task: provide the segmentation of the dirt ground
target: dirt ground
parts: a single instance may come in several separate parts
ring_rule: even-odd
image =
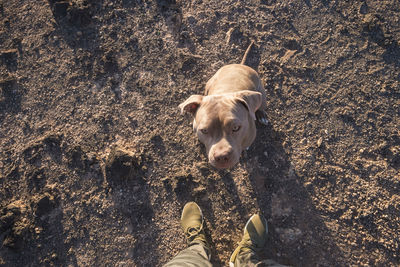
[[[227,266],[230,255],[240,238],[244,224],[253,213],[262,213],[269,221],[269,238],[263,255],[284,264],[296,266],[399,266],[400,256],[400,2],[396,0],[369,1],[289,0],[214,1],[136,0],[0,0],[0,266],[161,266],[187,245],[178,222],[183,205],[194,200],[203,208],[214,266]],[[178,105],[192,94],[201,94],[206,82],[219,67],[231,63],[238,63],[252,39],[256,44],[250,52],[247,64],[257,70],[266,88],[269,126],[257,125],[257,139],[233,169],[218,171],[208,164],[204,149],[192,131],[191,118],[180,114]]]

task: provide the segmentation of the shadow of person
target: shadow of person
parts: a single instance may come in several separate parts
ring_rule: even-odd
[[[281,133],[275,131],[269,124],[259,129],[255,143],[247,153],[252,157],[247,159],[246,168],[249,174],[250,182],[255,193],[260,210],[269,222],[269,238],[264,253],[264,257],[275,259],[282,264],[295,265],[295,266],[336,265],[336,258],[341,252],[334,242],[319,213],[314,206],[307,190],[304,186],[303,178],[297,174],[282,145],[284,138]]]
[[[176,198],[180,204],[181,210],[185,204],[192,201],[196,202],[201,208],[205,219],[204,226],[205,233],[210,246],[212,258],[212,263],[216,266],[222,266],[223,264],[220,258],[213,256],[218,254],[215,248],[215,242],[213,239],[212,234],[208,226],[209,225],[213,226],[217,223],[214,210],[211,199],[213,199],[209,192],[214,192],[216,187],[220,184],[220,179],[215,178],[216,173],[205,166],[199,165],[198,168],[189,170],[187,169],[183,169],[179,171],[172,177],[163,179],[163,184],[168,198]]]

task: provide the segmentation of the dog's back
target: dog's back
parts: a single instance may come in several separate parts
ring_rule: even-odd
[[[221,67],[210,80],[206,83],[205,90],[205,95],[219,95],[221,94],[239,92],[245,90],[256,91],[261,93],[263,100],[260,109],[265,111],[266,105],[266,93],[261,81],[256,71],[250,67],[245,65],[239,64],[232,64]]]

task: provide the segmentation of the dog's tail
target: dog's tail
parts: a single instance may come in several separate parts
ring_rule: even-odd
[[[247,49],[246,50],[242,60],[240,64],[243,65],[244,65],[247,59],[248,53],[250,52],[252,45],[253,47],[254,41],[251,41],[251,42]]]

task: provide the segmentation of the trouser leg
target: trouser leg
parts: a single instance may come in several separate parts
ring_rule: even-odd
[[[260,260],[259,258],[254,251],[245,251],[247,252],[240,253],[236,258],[234,266],[237,267],[254,267],[252,266],[260,267],[264,266],[273,267],[287,267],[284,265],[279,264],[272,260],[266,259],[268,260]]]
[[[178,253],[172,260],[167,263],[164,267],[181,266],[190,267],[188,266],[205,267],[211,267],[212,265],[210,261],[210,254],[209,250],[206,245],[202,242],[197,242],[189,245],[189,247]]]

